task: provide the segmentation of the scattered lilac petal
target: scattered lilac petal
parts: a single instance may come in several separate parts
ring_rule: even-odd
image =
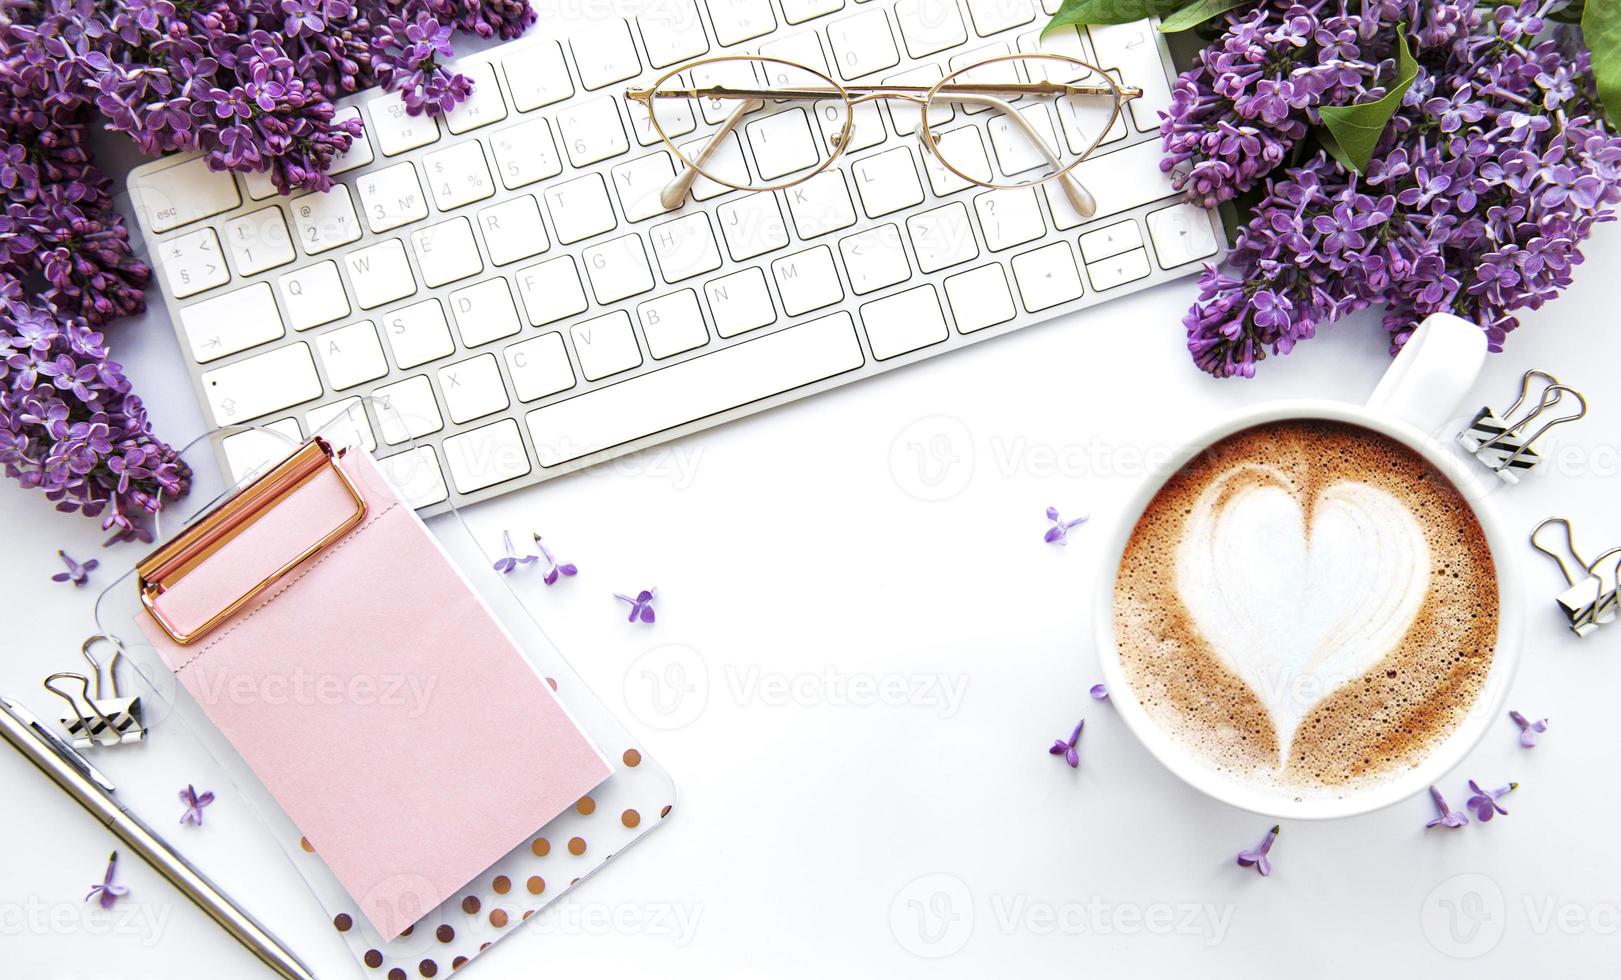
[[[1505,786],[1491,791],[1483,790],[1476,781],[1471,779],[1467,784],[1472,793],[1465,805],[1474,813],[1477,821],[1482,823],[1489,822],[1496,815],[1508,815],[1508,811],[1498,802],[1500,798],[1517,788],[1518,784],[1512,782]]]
[[[635,598],[619,593],[614,593],[615,598],[622,600],[631,606],[627,621],[633,623],[639,621],[646,624],[651,624],[655,622],[655,612],[652,604],[656,593],[656,589],[649,589],[640,591]]]
[[[532,537],[541,554],[540,559],[545,562],[546,571],[543,576],[544,583],[549,586],[558,581],[560,576],[571,577],[576,575],[578,570],[575,564],[566,562],[559,563],[554,555],[547,547],[538,533],[533,533]]]
[[[1044,535],[1044,542],[1065,544],[1070,530],[1087,521],[1088,517],[1084,516],[1070,521],[1064,521],[1055,507],[1047,507],[1046,515],[1052,526],[1048,528]]]
[[[118,856],[115,850],[110,856],[102,882],[92,887],[85,897],[85,901],[96,898],[101,909],[112,909],[118,899],[128,893],[128,887],[112,883]]]
[[[1271,866],[1268,854],[1279,834],[1281,829],[1279,825],[1274,825],[1268,832],[1262,842],[1256,848],[1243,850],[1238,853],[1236,860],[1238,865],[1242,867],[1254,867],[1262,877],[1270,875]]]
[[[70,582],[76,587],[81,587],[88,582],[89,573],[99,566],[99,561],[95,559],[90,559],[81,564],[69,556],[65,551],[59,550],[58,555],[67,567],[67,571],[52,574],[52,582]]]
[[[1467,816],[1461,812],[1451,810],[1448,804],[1438,789],[1433,785],[1428,789],[1438,812],[1438,816],[1426,823],[1426,829],[1442,826],[1451,829],[1461,828],[1469,823]]]
[[[506,554],[494,562],[492,566],[496,571],[503,575],[508,574],[519,568],[533,563],[539,560],[539,556],[533,555],[517,555],[509,531],[503,531],[503,546]]]
[[[1048,750],[1050,754],[1063,756],[1067,764],[1072,768],[1078,768],[1079,761],[1077,745],[1084,726],[1084,718],[1078,722],[1069,738],[1056,740],[1052,747]]]
[[[203,808],[213,803],[216,795],[211,791],[206,791],[201,794],[197,794],[192,784],[188,784],[184,789],[179,792],[179,799],[187,806],[180,819],[180,823],[184,824],[189,823],[199,827],[203,825]]]
[[[1094,700],[1105,701],[1109,700],[1109,693],[1106,687],[1103,683],[1099,683],[1092,686],[1089,691],[1090,695]]]
[[[1523,747],[1530,748],[1537,744],[1539,735],[1547,730],[1548,724],[1548,718],[1543,718],[1534,722],[1530,721],[1521,713],[1516,710],[1510,710],[1509,715],[1520,729],[1519,741]]]

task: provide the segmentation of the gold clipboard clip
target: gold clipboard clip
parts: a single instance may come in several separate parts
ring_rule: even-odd
[[[174,539],[136,565],[141,603],[154,622],[177,644],[194,644],[263,592],[361,523],[368,511],[364,497],[339,463],[341,455],[324,439],[316,436],[287,458],[199,519]],[[200,567],[204,562],[288,497],[329,469],[335,473],[355,504],[355,510],[327,534],[238,596],[189,633],[180,631],[165,615],[156,603],[163,593]]]

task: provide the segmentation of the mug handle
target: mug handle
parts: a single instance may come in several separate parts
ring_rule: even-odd
[[[1487,348],[1485,332],[1476,324],[1448,313],[1434,313],[1421,323],[1392,363],[1366,403],[1367,409],[1382,415],[1396,418],[1431,434],[1448,420],[1464,395],[1476,380],[1484,364]]]

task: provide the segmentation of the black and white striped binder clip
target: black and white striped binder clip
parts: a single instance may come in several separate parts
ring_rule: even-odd
[[[1518,483],[1523,474],[1540,463],[1543,457],[1535,450],[1534,443],[1555,426],[1582,418],[1587,413],[1587,403],[1584,396],[1545,371],[1529,370],[1523,376],[1519,397],[1501,416],[1489,407],[1482,408],[1469,425],[1458,437],[1458,441],[1477,459],[1507,483]],[[1549,419],[1533,430],[1531,424],[1563,400],[1567,394],[1576,401],[1575,411]],[[1534,379],[1545,382],[1535,406],[1517,420],[1515,415],[1531,401],[1531,389]]]
[[[81,653],[93,671],[94,682],[84,674],[73,672],[55,672],[44,679],[42,686],[68,703],[71,712],[60,720],[76,749],[90,749],[97,746],[139,743],[145,736],[140,698],[121,696],[116,668],[124,652],[121,642],[111,635],[98,633],[87,639],[81,647]],[[114,649],[106,668],[107,690],[104,695],[103,666],[91,651],[99,640],[111,643]],[[59,684],[77,688],[77,693],[55,686]]]
[[[1583,560],[1575,545],[1570,521],[1562,517],[1553,517],[1545,520],[1533,530],[1529,541],[1534,549],[1550,557],[1558,566],[1568,586],[1555,599],[1567,619],[1571,630],[1579,636],[1587,636],[1600,626],[1614,621],[1621,610],[1621,590],[1618,586],[1618,574],[1621,570],[1621,547],[1611,548],[1590,562]],[[1547,529],[1556,525],[1563,527],[1565,540],[1564,554],[1549,548],[1539,539]],[[1567,564],[1567,555],[1573,564]]]

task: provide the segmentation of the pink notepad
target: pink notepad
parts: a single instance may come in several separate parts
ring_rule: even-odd
[[[610,775],[610,768],[409,507],[399,501],[368,456],[351,450],[340,463],[366,502],[360,524],[191,645],[179,645],[143,612],[139,625],[188,691],[258,776],[381,935],[394,938]],[[357,505],[336,470],[326,469],[197,566],[158,599],[160,614],[183,635],[354,514]]]

